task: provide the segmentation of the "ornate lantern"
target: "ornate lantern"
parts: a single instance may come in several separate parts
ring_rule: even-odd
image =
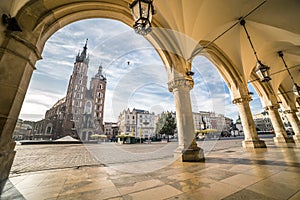
[[[269,70],[270,68],[262,63],[261,61],[258,61],[255,71],[259,78],[261,82],[267,82],[271,80],[269,73]]]
[[[151,24],[152,16],[154,13],[153,3],[152,5],[153,0],[134,0],[129,6],[131,10],[133,17],[135,21],[133,27],[136,33],[143,35],[147,35],[152,29]]]

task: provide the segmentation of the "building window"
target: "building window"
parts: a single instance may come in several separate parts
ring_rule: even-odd
[[[90,114],[91,112],[91,110],[92,106],[90,101],[87,101],[85,105],[85,113]]]

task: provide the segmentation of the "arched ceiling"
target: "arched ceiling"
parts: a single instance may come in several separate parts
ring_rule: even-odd
[[[245,17],[247,29],[260,60],[270,67],[271,77],[271,84],[276,94],[279,87],[285,91],[291,90],[290,78],[284,70],[284,66],[277,54],[281,49],[284,53],[287,65],[294,66],[300,64],[300,25],[299,21],[300,1],[296,0],[283,1],[279,0],[208,0],[153,0],[156,13],[153,18],[153,32],[147,37],[155,48],[175,53],[190,60],[204,47],[200,45],[202,41],[210,41],[222,51],[244,80],[246,82],[250,80],[251,73],[256,65],[256,61],[243,28],[239,23],[239,17]],[[119,20],[129,25],[133,24],[128,5],[132,0],[33,0],[27,1],[5,0],[0,3],[1,11],[17,17],[22,26],[26,26],[29,31],[41,33],[40,37],[46,39],[57,30],[66,25],[77,20],[96,17],[105,17]],[[300,81],[299,68],[295,67],[291,70],[296,81]],[[30,41],[30,34],[26,35]]]

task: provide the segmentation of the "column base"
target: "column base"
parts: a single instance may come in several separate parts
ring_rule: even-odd
[[[249,149],[260,148],[267,148],[265,142],[262,140],[244,140],[243,142],[242,140],[242,144],[243,148]]]
[[[275,144],[281,144],[290,143],[294,143],[294,142],[293,138],[287,137],[282,137],[284,136],[279,137],[277,136],[273,138]]]
[[[13,151],[9,152],[0,152],[0,173],[0,195],[2,191],[7,180],[9,176],[10,171],[15,155],[16,151]]]
[[[189,149],[184,149],[186,150],[179,149],[175,150],[174,155],[174,157],[177,161],[182,162],[203,162],[205,161],[204,152],[202,148],[196,147],[197,148]]]

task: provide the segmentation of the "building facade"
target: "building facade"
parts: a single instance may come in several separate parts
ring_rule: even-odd
[[[261,132],[272,132],[274,129],[272,125],[271,119],[270,118],[268,112],[264,111],[265,112],[258,113],[253,115],[254,122],[256,126],[258,133]]]
[[[103,127],[104,105],[107,81],[102,71],[102,66],[99,66],[98,71],[90,81],[89,89],[87,86],[88,80],[89,57],[87,54],[87,41],[81,53],[80,51],[75,59],[73,71],[70,77],[66,96],[59,100],[50,109],[46,111],[45,119],[37,123],[35,130],[37,135],[51,135],[51,139],[57,139],[68,135],[85,141],[90,140],[91,135],[96,134],[103,134]]]
[[[137,138],[150,138],[154,136],[155,134],[155,114],[145,110],[137,109],[134,108],[131,112],[129,108],[127,110],[123,110],[120,114],[118,118],[119,132],[121,134],[130,135],[130,134],[136,137]]]
[[[104,122],[104,133],[109,141],[117,141],[117,136],[119,131],[119,127],[117,123],[118,122]]]

